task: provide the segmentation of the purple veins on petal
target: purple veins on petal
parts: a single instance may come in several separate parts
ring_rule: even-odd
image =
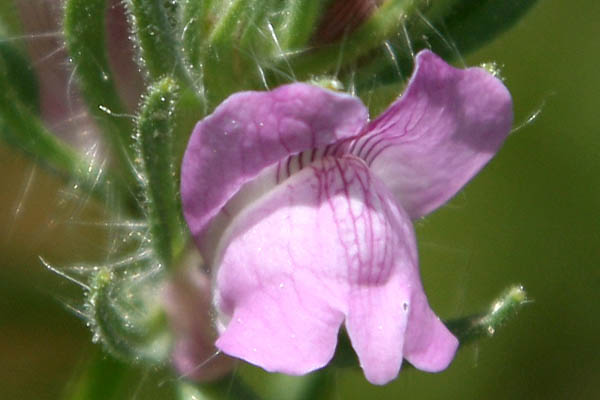
[[[306,150],[320,147],[357,134],[367,121],[367,110],[359,100],[348,95],[328,91],[306,84],[290,84],[268,92],[243,92],[235,94],[227,99],[209,116],[197,124],[188,144],[182,164],[182,182],[181,189],[184,213],[193,235],[199,241],[211,220],[235,193],[247,182],[253,179],[265,168],[290,155]]]
[[[239,215],[223,237],[220,245],[216,286],[216,305],[223,315],[225,328],[216,345],[226,353],[259,365],[268,370],[296,374],[303,374],[327,364],[334,353],[339,327],[346,320],[346,328],[368,379],[375,383],[384,383],[397,376],[402,360],[402,344],[409,312],[401,305],[425,298],[417,293],[422,290],[418,277],[414,236],[411,223],[393,203],[385,186],[372,176],[362,161],[350,156],[338,158],[327,157],[298,172]]]
[[[375,120],[368,124],[365,106],[356,98],[300,83],[280,87],[270,92],[243,92],[230,97],[208,117],[198,123],[188,144],[182,168],[182,195],[184,215],[214,277],[214,298],[220,333],[215,345],[225,353],[275,372],[303,374],[325,366],[333,357],[339,328],[344,324],[368,381],[383,385],[396,377],[404,358],[420,369],[434,373],[448,367],[459,343],[430,308],[421,283],[412,219],[422,216],[445,203],[493,156],[509,132],[512,121],[511,97],[502,83],[481,68],[458,70],[448,65],[428,50],[417,55],[417,67],[404,95]]]

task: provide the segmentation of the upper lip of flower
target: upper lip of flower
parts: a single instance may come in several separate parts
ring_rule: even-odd
[[[333,353],[337,330],[343,319],[368,380],[381,384],[395,378],[403,356],[420,369],[435,371],[445,368],[453,356],[458,343],[429,308],[419,279],[415,241],[410,220],[423,216],[445,203],[494,155],[509,132],[512,121],[512,100],[501,82],[480,68],[453,69],[428,50],[418,54],[415,72],[403,96],[369,124],[367,110],[357,98],[300,83],[283,86],[269,92],[243,92],[232,96],[196,126],[183,159],[181,189],[184,214],[192,233],[209,263],[217,270],[215,299],[220,312],[232,318],[216,344],[225,352],[275,371],[300,374],[327,364]],[[326,254],[318,254],[318,237],[327,244]]]

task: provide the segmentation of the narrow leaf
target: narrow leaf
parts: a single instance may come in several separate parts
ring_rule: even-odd
[[[5,76],[5,82],[13,88],[20,101],[34,113],[39,114],[40,107],[40,103],[38,81],[32,65],[25,52],[4,39],[6,38],[0,35],[0,61],[3,65],[2,69]]]
[[[209,0],[185,0],[183,4],[181,25],[180,29],[183,43],[183,51],[188,64],[194,72],[199,73],[201,58],[201,51],[207,39],[212,26],[212,19],[215,18],[211,6],[213,2]]]
[[[411,71],[413,64],[413,54],[427,47],[447,60],[459,58],[480,47],[511,27],[535,4],[538,0],[483,0],[479,1],[465,0],[452,0],[433,2],[419,0],[411,13],[407,15],[398,33],[390,38],[387,47],[382,47],[374,53],[368,62],[362,64],[356,79],[359,90],[377,85],[400,83]]]
[[[77,74],[82,91],[91,113],[96,118],[119,160],[121,170],[126,171],[125,178],[132,187],[137,180],[132,166],[133,154],[133,120],[123,116],[127,112],[118,95],[109,63],[105,43],[105,20],[106,0],[70,0],[66,2],[65,11],[64,28],[66,43]]]
[[[14,88],[9,85],[5,65],[0,58],[0,138],[6,143],[19,149],[34,160],[52,172],[58,175],[67,182],[75,184],[82,190],[93,195],[101,201],[107,201],[120,192],[120,181],[109,174],[91,160],[87,160],[78,155],[77,152],[58,140],[54,135],[45,128],[41,120],[32,112],[31,107],[25,106]]]

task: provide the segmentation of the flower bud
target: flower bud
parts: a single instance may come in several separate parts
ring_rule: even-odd
[[[343,36],[352,32],[371,15],[384,0],[335,0],[326,11],[313,37],[313,41],[318,44],[325,44],[334,42],[340,40]]]

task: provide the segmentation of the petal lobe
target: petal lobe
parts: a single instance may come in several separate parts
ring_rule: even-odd
[[[351,96],[300,83],[282,86],[270,92],[241,92],[233,95],[226,100],[210,115],[197,124],[191,136],[183,158],[181,178],[181,192],[184,215],[194,237],[199,243],[212,219],[243,184],[251,180],[263,169],[290,155],[309,149],[324,146],[355,135],[362,129],[368,118],[367,110],[359,100]]]
[[[482,68],[454,69],[430,51],[423,51],[417,55],[415,71],[403,95],[367,127],[364,135],[351,146],[352,153],[364,159],[378,177],[383,180],[413,219],[421,217],[441,206],[459,191],[496,153],[509,133],[513,117],[511,96],[503,83]]]

